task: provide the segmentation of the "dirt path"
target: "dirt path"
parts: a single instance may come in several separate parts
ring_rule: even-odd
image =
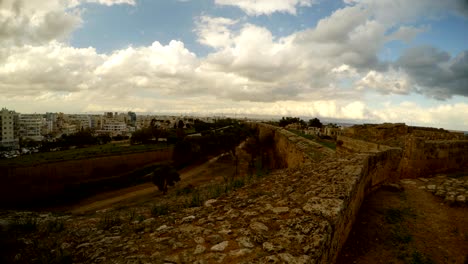
[[[139,185],[100,194],[93,196],[82,201],[78,204],[66,210],[69,211],[73,214],[82,214],[102,209],[126,200],[135,199],[144,196],[158,196],[162,195],[153,183],[147,183]],[[180,175],[181,181],[175,185],[178,186],[185,186],[189,184],[198,185],[204,182],[217,180],[225,174],[232,172],[233,166],[232,162],[228,161],[222,160],[223,155],[220,155],[202,164],[191,166],[180,171]]]
[[[359,213],[356,223],[338,259],[337,263],[435,263],[457,263],[461,264],[468,263],[468,207],[464,206],[452,206],[446,203],[440,198],[423,189],[424,181],[417,180],[402,181],[404,192],[393,192],[381,189],[370,195],[364,202]]]

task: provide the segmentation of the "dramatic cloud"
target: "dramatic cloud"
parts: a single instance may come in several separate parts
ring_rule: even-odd
[[[442,51],[430,46],[422,46],[416,47],[406,50],[396,63],[402,69],[407,72],[418,88],[419,92],[433,97],[437,99],[446,99],[456,95],[468,96],[468,51],[461,52],[457,57],[453,58],[446,52]]]
[[[238,18],[212,17],[206,14],[194,18],[194,32],[199,43],[209,48],[208,55],[198,55],[179,40],[164,42],[154,41],[151,45],[133,46],[100,54],[93,48],[76,48],[67,43],[70,33],[83,24],[81,15],[83,3],[137,5],[137,0],[71,0],[27,1],[0,0],[0,93],[5,96],[0,99],[0,104],[14,101],[15,105],[27,107],[31,102],[41,110],[53,105],[75,111],[137,111],[210,114],[215,113],[230,113],[242,115],[280,115],[312,116],[367,120],[400,121],[407,106],[412,108],[409,115],[418,124],[428,124],[442,118],[467,126],[462,115],[453,115],[451,111],[467,111],[467,104],[444,104],[431,98],[446,100],[455,96],[468,97],[468,50],[453,57],[447,52],[430,46],[421,46],[404,50],[396,61],[382,61],[378,56],[389,41],[397,41],[407,45],[419,34],[430,31],[430,27],[413,22],[423,15],[436,17],[445,12],[464,14],[462,1],[395,1],[347,0],[344,7],[317,21],[315,26],[293,32],[281,37],[276,36],[265,26],[252,24],[257,18]],[[270,15],[276,12],[296,14],[299,7],[312,5],[316,1],[298,0],[279,1],[215,0],[218,6],[237,6],[250,15]],[[424,107],[415,103],[388,104],[377,110],[368,107],[365,100],[368,95],[386,98],[407,96],[430,97],[436,106]]]
[[[273,13],[278,12],[289,13],[295,15],[297,11],[297,6],[305,6],[309,7],[313,4],[314,0],[215,0],[215,3],[219,5],[234,6],[238,7],[249,15],[269,15]]]

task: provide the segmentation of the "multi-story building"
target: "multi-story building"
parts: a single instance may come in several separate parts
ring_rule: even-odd
[[[0,146],[5,148],[12,149],[19,149],[18,124],[18,115],[15,111],[11,111],[3,107],[0,113]]]
[[[26,138],[37,141],[41,141],[43,139],[42,132],[42,127],[47,124],[46,123],[45,118],[41,117],[43,116],[39,114],[20,114],[19,117],[19,137],[23,138],[27,139]]]
[[[69,135],[73,134],[78,132],[77,126],[74,124],[67,124],[69,123],[62,125],[61,130],[62,134]]]
[[[90,115],[91,123],[91,128],[97,130],[101,130],[104,122],[104,117],[106,116],[98,115],[92,115],[91,117]]]
[[[71,124],[77,125],[76,126],[78,130],[85,130],[91,128],[92,122],[90,116],[86,114],[71,114],[73,115],[68,115],[68,122]]]
[[[128,131],[127,126],[124,122],[109,120],[107,120],[105,124],[103,124],[102,130],[95,131],[101,134],[108,134],[111,136],[123,135],[123,136],[127,135]]]

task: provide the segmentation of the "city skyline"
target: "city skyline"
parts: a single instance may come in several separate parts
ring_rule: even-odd
[[[438,1],[432,0],[410,1],[339,0],[330,1],[296,0],[179,0],[157,1],[133,0],[77,0],[21,1],[5,0],[0,3],[0,37],[0,106],[24,113],[64,112],[69,113],[137,112],[142,114],[225,115],[278,117],[285,116],[318,117],[322,119],[355,120],[362,122],[404,122],[410,125],[438,127],[468,131],[468,4],[463,0]]]

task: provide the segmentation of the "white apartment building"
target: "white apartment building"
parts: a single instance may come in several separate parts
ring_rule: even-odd
[[[41,133],[42,132],[42,128],[45,124],[45,118],[41,117],[43,116],[39,114],[20,114],[19,117],[19,136],[23,138],[26,138],[31,139],[36,141],[40,141],[44,138],[43,137]]]
[[[3,107],[0,113],[0,146],[15,149],[19,147],[19,140],[17,130],[18,114]]]
[[[102,127],[102,130],[98,130],[97,132],[100,133],[104,133],[108,134],[112,136],[122,135],[126,135],[128,131],[126,123],[124,122],[112,120],[106,120]]]

